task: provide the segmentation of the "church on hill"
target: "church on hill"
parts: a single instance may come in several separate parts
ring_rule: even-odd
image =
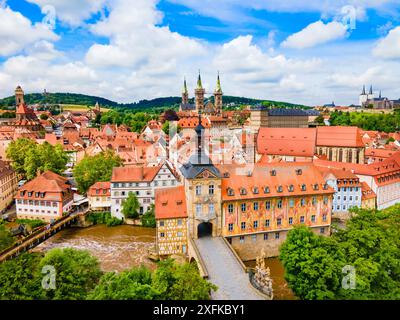
[[[205,102],[205,96],[206,92],[203,87],[200,73],[199,73],[197,82],[197,86],[195,90],[195,104],[189,104],[189,95],[187,86],[186,79],[184,81],[184,85],[182,93],[182,102],[179,111],[182,112],[188,112],[201,113],[205,115],[221,115],[222,111],[222,99],[223,93],[221,87],[220,77],[218,73],[217,79],[217,83],[216,88],[214,92],[214,103],[209,99]]]

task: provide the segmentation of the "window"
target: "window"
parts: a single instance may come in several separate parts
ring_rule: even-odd
[[[246,203],[242,203],[241,206],[241,211],[244,212],[246,211]]]
[[[306,191],[306,186],[307,185],[303,184],[301,186],[301,191]]]
[[[265,226],[268,227],[270,226],[270,220],[268,219],[266,220],[265,221]]]
[[[184,234],[180,231],[178,232],[177,233],[177,237],[182,237],[183,235]]]
[[[265,194],[270,193],[270,189],[267,185],[265,188],[264,186],[264,193],[267,193]]]
[[[253,210],[257,211],[259,208],[259,203],[258,202],[254,202],[253,205]]]
[[[214,208],[214,204],[209,204],[209,213],[210,215],[214,214],[214,210],[215,212]]]
[[[196,195],[201,195],[201,186],[199,185],[195,187],[197,188],[195,189],[196,191]]]
[[[160,227],[163,227],[164,225],[164,221],[160,221],[159,224]]]
[[[182,226],[182,219],[178,219],[177,224],[178,226]]]
[[[293,222],[293,218],[291,217],[289,217],[289,224],[291,225]]]
[[[196,215],[201,215],[202,213],[202,205],[200,204],[196,204]]]
[[[343,210],[346,210],[346,205],[343,205]]]
[[[232,232],[233,230],[233,224],[231,223],[229,224],[228,225],[228,231]]]
[[[214,185],[209,185],[209,195],[213,195],[214,193]]]
[[[257,235],[255,234],[250,237],[252,237],[252,241],[255,242],[256,242],[257,239]]]
[[[228,194],[229,196],[233,196],[234,194],[234,190],[230,188],[228,188]]]
[[[276,170],[271,170],[270,172],[271,176],[276,176]]]
[[[289,192],[293,192],[294,190],[294,186],[293,185],[289,185],[288,190]]]
[[[279,239],[280,237],[280,233],[278,232],[276,233],[275,234],[275,239]]]
[[[271,206],[271,202],[270,201],[266,201],[265,205],[266,209],[266,210],[270,210]]]
[[[294,201],[295,203],[294,199],[289,199],[289,207],[292,208],[294,207]]]
[[[258,228],[258,221],[254,221],[253,224],[253,228],[256,228],[254,229]]]
[[[233,213],[234,209],[233,204],[228,204],[228,211],[229,213]]]
[[[323,234],[325,233],[325,228],[320,228],[320,233]]]
[[[323,221],[326,222],[327,220],[327,216],[325,213],[323,216]]]
[[[317,198],[318,197],[314,196],[312,198],[312,204],[314,207],[317,203]]]
[[[165,237],[165,233],[163,232],[161,232],[160,235],[161,238]]]
[[[301,201],[301,205],[303,208],[306,204],[306,202],[305,198],[302,198]]]
[[[258,187],[254,187],[253,190],[253,191],[254,194],[258,194],[259,192],[259,191]]]
[[[328,204],[328,197],[326,196],[324,196],[323,201],[324,205]]]
[[[247,193],[246,189],[245,188],[241,188],[240,190],[240,194],[242,195],[246,195]]]
[[[266,232],[264,235],[264,240],[268,240],[268,234]]]
[[[277,220],[277,224],[279,227],[282,223],[282,220],[283,219],[279,218]]]
[[[300,223],[304,223],[305,219],[305,217],[304,216],[300,216]]]
[[[244,230],[246,229],[246,222],[241,222],[241,229]]]
[[[282,200],[278,200],[277,205],[277,206],[280,210],[282,207],[282,202],[283,204]]]
[[[314,215],[311,216],[311,221],[314,222],[316,221],[316,216]]]
[[[244,243],[245,239],[245,237],[244,236],[240,236],[239,241],[240,239],[240,243]]]
[[[282,186],[278,186],[277,188],[277,192],[279,192],[279,193],[283,192],[283,187]]]

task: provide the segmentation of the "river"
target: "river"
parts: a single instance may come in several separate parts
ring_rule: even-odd
[[[87,250],[94,256],[98,258],[101,265],[101,269],[106,272],[113,271],[119,272],[125,270],[138,266],[143,265],[151,269],[155,269],[155,263],[147,258],[147,250],[154,247],[155,239],[155,229],[125,225],[113,227],[108,227],[104,225],[97,225],[87,228],[68,228],[63,230],[35,248],[33,251],[44,252],[54,248],[73,248],[83,250]]]
[[[112,227],[108,227],[104,225],[97,225],[87,228],[68,228],[63,230],[35,248],[33,251],[40,252],[45,252],[54,248],[73,248],[83,250],[87,250],[94,256],[98,258],[102,270],[106,272],[113,271],[118,272],[142,265],[154,270],[156,266],[155,263],[147,258],[147,251],[154,247],[156,233],[155,229],[124,225]],[[284,278],[284,270],[282,265],[278,258],[268,258],[265,263],[270,269],[273,282],[274,295],[274,299],[279,300],[291,300],[296,298],[288,286]],[[249,261],[244,264],[251,267],[255,267],[255,261]]]

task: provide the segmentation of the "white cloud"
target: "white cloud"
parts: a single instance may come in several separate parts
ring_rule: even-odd
[[[50,6],[54,7],[57,18],[62,21],[72,26],[78,26],[82,24],[85,20],[90,18],[92,15],[97,13],[101,11],[106,3],[107,0],[26,0],[37,5],[41,7],[42,9]]]
[[[292,48],[301,49],[313,47],[317,45],[326,43],[335,40],[344,38],[346,36],[347,30],[346,26],[336,21],[325,24],[321,21],[318,21],[310,24],[302,30],[296,33],[291,35],[283,42],[282,42],[281,46],[285,48]]]
[[[49,40],[54,41],[58,39],[58,36],[51,31],[46,25],[39,23],[32,24],[30,20],[23,16],[21,13],[12,11],[9,7],[0,8],[0,56],[8,56],[17,53],[27,47],[40,40]]]
[[[373,54],[378,57],[381,57],[387,59],[393,59],[400,58],[400,27],[397,27],[389,31],[388,35],[379,41],[376,46],[373,50]]]

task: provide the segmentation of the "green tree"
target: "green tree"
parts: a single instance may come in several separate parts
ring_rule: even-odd
[[[0,251],[1,251],[12,245],[14,241],[12,236],[10,232],[6,229],[5,225],[0,220]]]
[[[37,144],[32,140],[24,138],[20,138],[10,143],[9,147],[7,149],[7,157],[12,160],[12,166],[18,173],[23,175],[26,179],[30,180],[37,176],[38,172],[43,172],[50,170],[56,173],[60,174],[65,171],[69,158],[67,154],[59,144],[53,146],[46,142],[42,144]]]
[[[41,296],[40,280],[35,276],[40,273],[38,267],[41,257],[37,254],[31,254],[25,253],[17,258],[4,262],[0,264],[0,300],[29,300],[37,298]]]
[[[165,134],[168,135],[169,135],[170,124],[169,121],[165,121],[163,125],[162,124],[162,129]]]
[[[48,120],[48,115],[46,114],[41,114],[40,117],[41,120]]]
[[[155,207],[153,203],[146,212],[141,216],[141,220],[142,226],[146,227],[155,228],[156,226],[155,211]]]
[[[88,297],[88,299],[95,300],[152,300],[157,298],[157,292],[153,289],[152,284],[151,272],[143,266],[139,268],[133,268],[132,270],[119,273],[110,272],[106,274],[101,278],[99,283],[94,290]]]
[[[122,203],[122,212],[127,219],[129,218],[134,219],[138,218],[139,214],[138,209],[139,211],[140,206],[139,202],[136,196],[133,192],[129,192],[128,196]]]
[[[42,276],[41,271],[44,266],[54,266],[56,273],[56,277],[55,290],[45,290],[43,293],[43,299],[68,300],[81,300],[86,299],[87,293],[93,290],[100,279],[102,275],[98,260],[87,251],[77,250],[71,248],[61,249],[57,248],[47,252],[43,259],[40,261],[37,276],[41,278]]]
[[[78,185],[78,190],[82,193],[86,193],[90,186],[97,182],[104,181],[110,181],[112,175],[112,171],[114,167],[118,167],[122,165],[122,159],[116,155],[110,150],[100,153],[92,157],[86,156],[76,165],[73,172],[76,181]]]
[[[217,290],[216,286],[202,278],[199,273],[196,265],[187,263],[180,265],[176,264],[172,259],[168,259],[159,262],[156,270],[153,274],[153,288],[158,291],[160,299],[167,300],[206,300],[210,299],[210,294],[212,290]]]

